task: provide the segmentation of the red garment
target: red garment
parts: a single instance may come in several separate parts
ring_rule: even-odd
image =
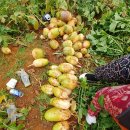
[[[88,113],[88,114],[92,116],[96,116],[100,111],[101,109],[104,109],[109,112],[109,114],[113,116],[114,117],[115,117],[127,109],[130,105],[130,84],[128,85],[119,86],[113,87],[106,87],[98,91],[93,98],[92,102],[91,102],[94,106],[96,110],[93,111],[89,106]],[[104,97],[104,104],[103,108],[101,106],[98,101],[98,99],[103,95]]]

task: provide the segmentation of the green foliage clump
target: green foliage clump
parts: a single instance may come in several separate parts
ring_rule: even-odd
[[[38,22],[41,16],[44,12],[43,9],[44,11],[45,6],[43,2],[39,0],[18,0],[1,0],[0,3],[0,38],[0,45],[5,46],[7,46],[10,42],[14,42],[14,44],[17,40],[17,36],[18,38],[18,40],[21,36],[25,36],[26,34],[26,33],[30,32],[30,25],[34,27],[34,29],[37,29],[38,27]]]
[[[114,11],[110,10],[102,15],[102,16],[98,21],[93,24],[93,27],[90,33],[87,37],[91,41],[92,45],[92,47],[91,51],[98,54],[111,56],[114,57],[120,56],[125,54],[129,54],[128,53],[127,49],[129,45],[130,47],[130,37],[129,39],[130,31],[130,15],[129,15],[127,7],[124,5],[122,5],[115,10]]]
[[[91,103],[92,99],[96,92],[105,86],[111,86],[117,84],[115,83],[109,83],[111,84],[105,83],[99,83],[101,82],[95,83],[87,83],[89,82],[85,79],[82,79],[81,78],[79,87],[74,90],[73,94],[72,94],[75,99],[77,103],[77,110],[76,108],[78,121],[77,129],[88,130],[119,130],[121,129],[118,126],[109,114],[103,108],[102,110],[99,114],[97,118],[97,123],[90,126],[85,120],[84,117],[86,116],[88,107],[92,107],[90,108],[94,111],[96,110],[94,106]],[[101,95],[98,101],[101,106],[105,105],[104,104],[104,97],[105,96]]]

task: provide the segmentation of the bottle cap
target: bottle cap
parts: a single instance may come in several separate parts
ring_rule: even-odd
[[[11,78],[9,82],[6,84],[7,88],[7,90],[10,90],[11,88],[15,88],[17,81],[16,79],[12,78]]]

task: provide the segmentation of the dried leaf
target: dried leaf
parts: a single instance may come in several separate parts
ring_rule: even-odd
[[[5,95],[1,95],[3,96],[0,96],[0,102],[1,104],[4,99],[6,102],[6,96]]]

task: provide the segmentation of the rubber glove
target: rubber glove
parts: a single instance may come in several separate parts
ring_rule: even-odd
[[[79,79],[84,78],[86,77],[84,76],[88,73],[84,73],[80,75],[79,78]]]
[[[96,123],[96,117],[94,116],[90,116],[92,115],[87,114],[86,119],[87,122],[90,126],[92,123]]]

